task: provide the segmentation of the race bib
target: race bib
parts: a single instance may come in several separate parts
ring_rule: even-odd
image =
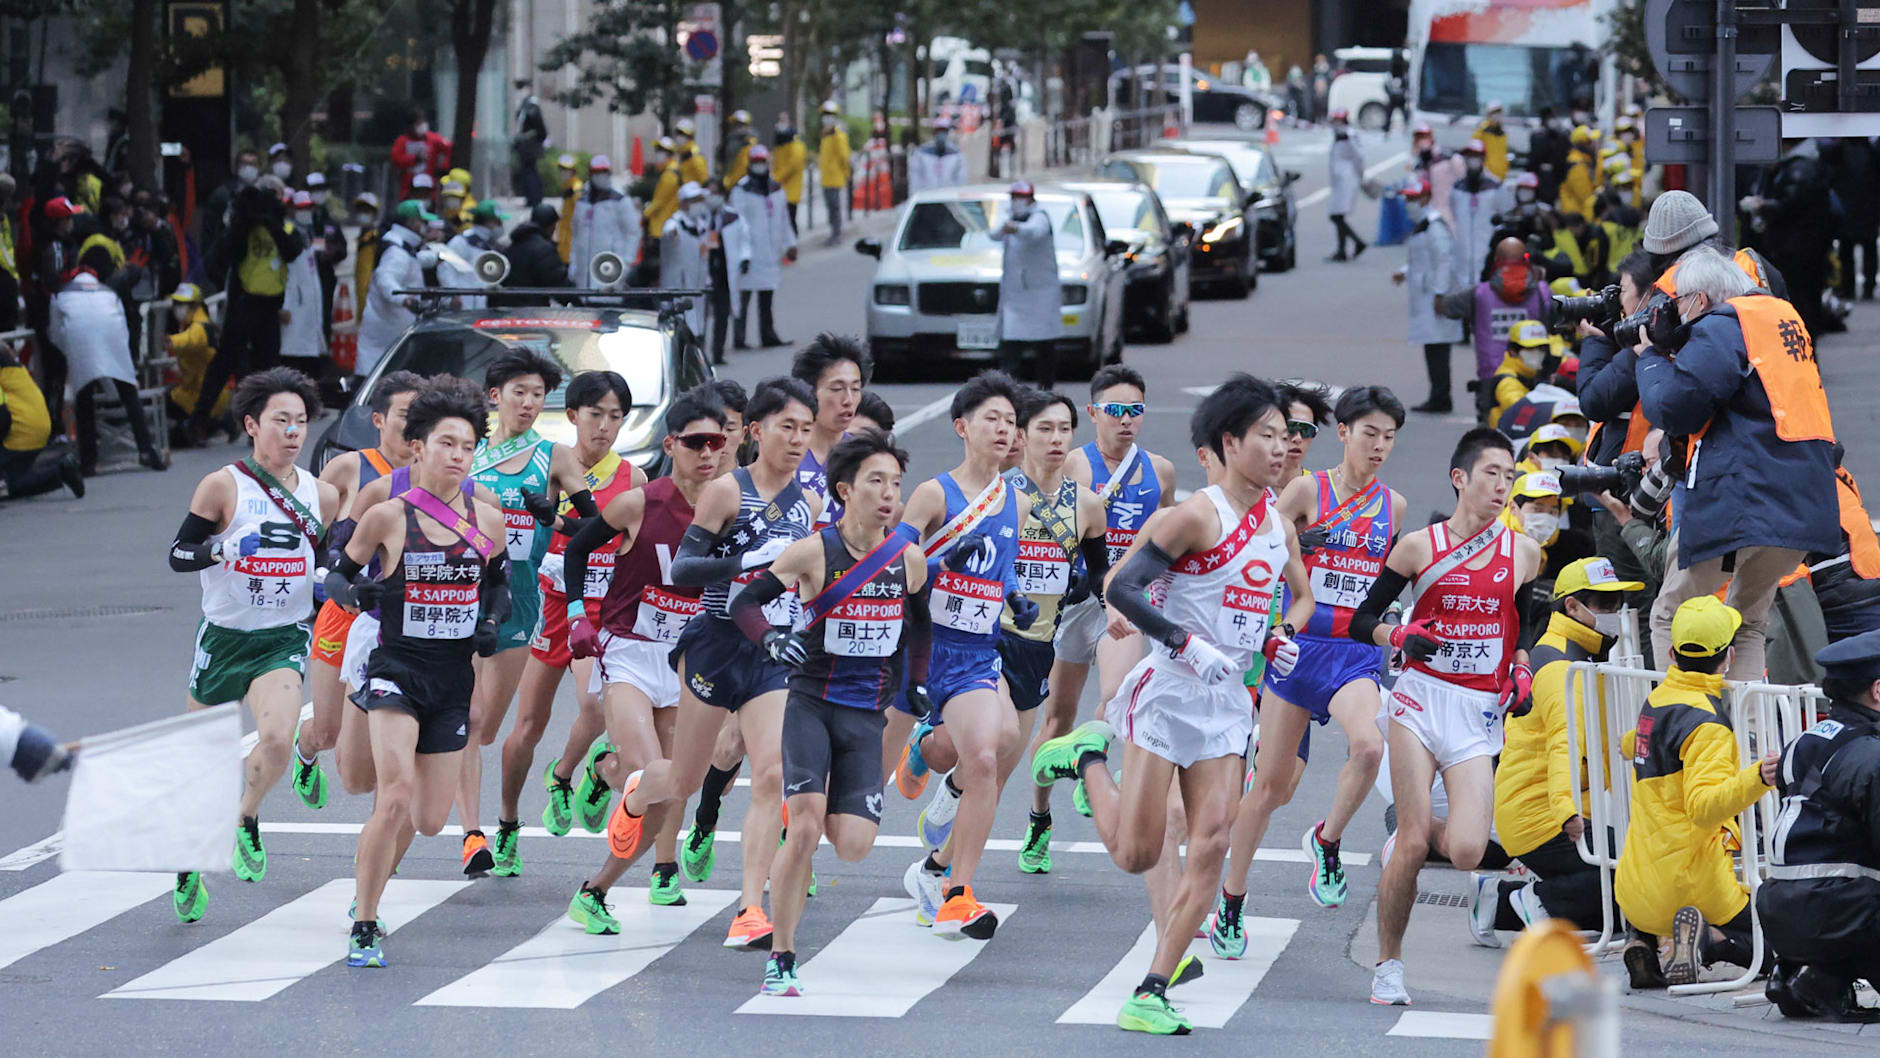
[[[1317,605],[1334,606],[1355,610],[1362,605],[1375,579],[1374,575],[1339,570],[1328,565],[1315,567],[1310,570],[1310,584],[1312,596]]]
[[[1020,540],[1015,568],[1020,592],[1033,596],[1063,596],[1069,589],[1071,565],[1064,549],[1053,541]]]
[[[904,603],[902,599],[874,600],[851,597],[836,606],[823,621],[825,651],[835,657],[867,657],[876,658],[892,656],[899,648]]]
[[[1121,561],[1124,554],[1135,538],[1137,530],[1131,529],[1121,529],[1112,527],[1106,529],[1105,534],[1111,568],[1116,568]]]
[[[677,595],[658,586],[648,585],[643,588],[633,630],[635,635],[646,640],[665,643],[676,642],[687,623],[702,610],[702,600]]]
[[[590,602],[597,602],[604,599],[608,592],[614,570],[617,552],[593,552],[589,558],[583,590],[583,598]]]
[[[1215,621],[1215,638],[1218,645],[1231,649],[1258,651],[1263,645],[1273,600],[1271,588],[1263,590],[1237,585],[1231,585],[1223,591],[1222,604]]]
[[[762,611],[767,623],[778,626],[792,626],[795,622],[799,600],[794,592],[787,592],[781,596],[764,605]],[[763,573],[764,569],[753,569],[741,573],[732,581],[727,598],[727,608],[735,601],[742,590]]]
[[[537,524],[533,515],[525,510],[515,510],[504,508],[504,518],[507,555],[512,563],[526,563],[531,561]]]
[[[934,580],[930,610],[938,625],[969,634],[984,635],[992,633],[996,628],[1004,606],[1004,583],[1000,580],[972,576],[964,573],[943,569]]]
[[[478,584],[426,584],[407,581],[403,606],[403,635],[412,638],[434,640],[461,640],[472,636],[479,611]]]
[[[1453,639],[1444,642],[1439,650],[1426,664],[1431,671],[1453,675],[1495,675],[1501,672],[1503,641],[1499,638],[1489,639]]]
[[[285,612],[296,597],[295,587],[308,578],[308,563],[305,556],[268,557],[251,555],[239,559],[230,565],[231,573],[247,578],[242,586],[249,606],[260,612]],[[303,598],[299,606],[307,606]]]

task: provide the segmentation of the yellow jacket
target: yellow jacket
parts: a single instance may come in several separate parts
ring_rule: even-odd
[[[683,182],[699,183],[702,187],[709,182],[709,164],[697,149],[694,141],[690,138],[681,140],[679,145],[680,173]]]
[[[1719,711],[1722,676],[1689,673],[1674,667],[1648,699],[1635,731],[1630,819],[1615,877],[1615,897],[1628,919],[1639,930],[1660,935],[1670,932],[1674,914],[1683,905],[1695,905],[1710,924],[1732,920],[1747,904],[1747,892],[1737,879],[1725,841],[1725,827],[1766,792],[1757,762],[1740,765],[1733,731]]]
[[[1558,194],[1558,207],[1561,214],[1576,213],[1590,220],[1593,216],[1593,206],[1597,185],[1597,164],[1595,158],[1583,148],[1575,148],[1570,152],[1568,170],[1560,186]]]
[[[0,444],[6,451],[35,452],[46,447],[50,438],[51,424],[47,406],[40,388],[26,368],[15,362],[0,368],[0,403],[11,415],[11,426]]]
[[[199,306],[192,311],[186,324],[170,335],[171,354],[178,362],[178,380],[169,392],[169,399],[186,412],[193,413],[200,398],[200,391],[209,364],[217,352],[211,341],[208,312]],[[218,396],[213,412],[219,415],[225,411],[229,394],[226,388]]]
[[[845,130],[838,124],[835,128],[823,134],[819,146],[819,169],[821,186],[825,188],[837,188],[846,186],[850,178],[851,154],[849,140]]]
[[[1503,847],[1514,857],[1529,852],[1560,834],[1566,821],[1577,814],[1573,797],[1575,783],[1581,791],[1589,790],[1584,737],[1576,759],[1569,759],[1565,699],[1569,664],[1597,660],[1605,653],[1604,636],[1558,611],[1551,616],[1546,630],[1529,654],[1534,673],[1532,707],[1526,715],[1507,719],[1505,744],[1496,773],[1495,830]],[[1602,684],[1596,684],[1601,719],[1600,730],[1604,730],[1605,703]]]
[[[1498,132],[1489,132],[1488,123],[1484,121],[1478,125],[1474,132],[1474,138],[1479,139],[1484,145],[1484,170],[1499,180],[1505,179],[1509,168],[1509,155],[1507,134],[1505,128]]]
[[[9,216],[0,216],[0,269],[17,279],[19,275],[17,263],[13,219]]]
[[[1538,373],[1527,367],[1518,356],[1510,352],[1504,354],[1504,359],[1489,380],[1492,384],[1495,402],[1488,421],[1491,426],[1499,422],[1504,413],[1522,400],[1534,387]]]
[[[352,292],[356,302],[355,319],[362,318],[379,250],[380,236],[375,226],[361,229],[352,255],[355,262],[353,287]]]
[[[772,148],[772,176],[784,189],[787,203],[794,205],[801,202],[807,155],[807,149],[800,137],[793,137],[790,141]]]
[[[755,137],[747,133],[743,137],[724,176],[723,185],[727,192],[737,184],[747,173],[751,148],[756,142]]]
[[[1642,240],[1642,231],[1640,226],[1623,226],[1614,221],[1607,220],[1600,223],[1607,236],[1608,254],[1609,261],[1617,262],[1622,261],[1636,249]]]
[[[680,162],[675,159],[667,163],[661,170],[650,201],[644,212],[645,225],[643,230],[648,238],[658,238],[668,219],[676,213],[678,206],[678,192],[681,179]]]
[[[559,252],[564,262],[569,259],[572,247],[573,231],[573,216],[584,186],[583,181],[576,176],[562,189],[560,210],[556,233],[556,239]]]

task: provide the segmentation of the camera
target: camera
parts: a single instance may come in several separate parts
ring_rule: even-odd
[[[1610,492],[1617,499],[1625,500],[1639,484],[1645,473],[1644,457],[1641,453],[1629,452],[1621,455],[1610,465],[1563,466],[1557,470],[1562,494]]]
[[[1638,310],[1614,323],[1610,332],[1617,347],[1622,349],[1635,347],[1647,333],[1654,313],[1660,305],[1671,299],[1664,293],[1655,289]]]
[[[1604,328],[1620,318],[1623,312],[1618,285],[1610,285],[1596,293],[1583,296],[1556,297],[1552,300],[1548,322],[1551,329],[1569,333],[1583,320]]]

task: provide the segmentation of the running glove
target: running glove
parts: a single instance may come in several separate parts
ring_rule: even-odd
[[[233,562],[240,558],[253,556],[260,549],[261,539],[258,532],[252,532],[236,540],[224,540],[216,545],[216,556],[220,562]]]
[[[556,504],[547,494],[527,489],[521,489],[521,497],[524,508],[538,522],[552,525],[556,519]]]
[[[1300,653],[1298,644],[1292,637],[1292,631],[1288,626],[1282,625],[1269,631],[1262,652],[1267,661],[1267,671],[1278,677],[1286,677],[1292,672],[1298,660]]]
[[[947,570],[956,572],[972,568],[986,569],[990,567],[996,555],[994,542],[989,535],[982,533],[970,533],[960,538],[942,562]]]
[[[1329,529],[1323,526],[1314,526],[1299,533],[1298,537],[1300,553],[1304,555],[1312,553],[1326,544],[1329,538]]]
[[[783,553],[793,541],[780,537],[772,537],[750,550],[743,553],[740,559],[743,569],[748,570],[762,566],[767,566]]]
[[[570,619],[568,641],[571,655],[576,658],[592,658],[600,655],[601,651],[596,628],[584,615]]]
[[[808,659],[807,649],[800,634],[773,628],[764,638],[762,645],[770,659],[779,664],[794,668],[803,665]]]
[[[1175,657],[1191,667],[1203,683],[1210,685],[1220,684],[1240,671],[1226,655],[1202,638],[1190,633]]]
[[[1532,698],[1533,672],[1526,663],[1516,663],[1511,668],[1500,689],[1501,694],[1500,709],[1505,716],[1516,717],[1525,716],[1532,708]]]
[[[1412,621],[1392,628],[1389,638],[1390,646],[1403,652],[1414,661],[1427,662],[1442,648],[1444,642],[1436,636],[1426,621]]]
[[[1012,616],[1014,627],[1022,631],[1030,629],[1040,614],[1039,605],[1022,592],[1013,591],[1007,594],[1005,600]]]
[[[930,692],[924,683],[910,683],[906,692],[906,699],[911,713],[918,719],[924,720],[933,713],[933,705]]]
[[[497,623],[488,618],[484,618],[478,622],[473,635],[473,647],[478,656],[487,658],[495,655],[500,645]]]

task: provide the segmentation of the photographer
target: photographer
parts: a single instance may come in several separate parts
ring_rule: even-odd
[[[1673,438],[1682,484],[1670,549],[1673,560],[1651,618],[1659,668],[1670,662],[1670,621],[1681,602],[1728,586],[1727,602],[1744,616],[1728,676],[1734,680],[1760,679],[1764,672],[1763,627],[1778,583],[1808,552],[1838,550],[1831,417],[1805,326],[1790,304],[1761,291],[1737,265],[1711,248],[1698,248],[1677,262],[1677,296],[1656,307],[1650,326],[1651,345],[1641,354],[1636,371],[1643,410]]]
[[[1643,479],[1622,499],[1609,488],[1594,496],[1603,510],[1595,519],[1596,551],[1612,559],[1617,569],[1623,564],[1638,571],[1632,578],[1646,585],[1627,600],[1641,613],[1649,614],[1663,582],[1670,537],[1664,525],[1664,504],[1675,484],[1660,457],[1664,444],[1663,431],[1653,430],[1644,439],[1641,450]],[[1615,527],[1617,544],[1610,546],[1599,534],[1601,525],[1608,522]],[[1643,647],[1649,657],[1651,650],[1649,623],[1640,628]]]
[[[206,373],[202,392],[218,394],[227,381],[278,365],[280,359],[283,306],[290,264],[307,246],[300,233],[287,221],[286,208],[278,193],[266,185],[272,178],[237,191],[232,208],[232,218],[218,245],[209,249],[205,262],[209,278],[228,291],[221,344]],[[196,444],[205,443],[209,427],[207,402],[202,402],[188,424],[189,437]]]
[[[1852,474],[1837,462],[1842,449],[1836,444],[1837,466],[1835,470],[1841,545],[1837,554],[1812,553],[1808,556],[1809,578],[1822,614],[1828,642],[1835,643],[1880,628],[1880,542]]]

